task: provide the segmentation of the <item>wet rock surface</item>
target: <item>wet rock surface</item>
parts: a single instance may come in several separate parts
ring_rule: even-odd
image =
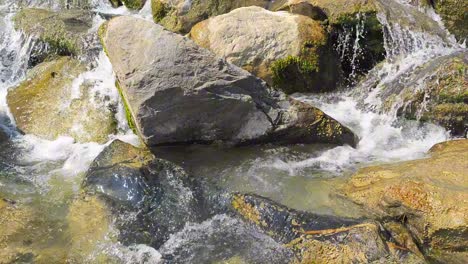
[[[199,197],[195,190],[193,180],[179,167],[167,161],[157,159],[146,150],[137,148],[117,140],[110,144],[95,160],[88,171],[82,186],[88,195],[95,195],[105,200],[117,217],[116,224],[120,231],[119,240],[126,244],[147,244],[157,248],[168,239],[169,235],[179,230],[189,221],[196,221],[203,210],[199,206]]]
[[[218,141],[240,144],[283,141],[288,142],[311,142],[319,139],[325,142],[354,145],[355,137],[351,131],[312,106],[305,106],[292,100],[288,101],[283,94],[269,89],[264,82],[245,71],[216,57],[210,52],[195,45],[191,40],[164,30],[162,27],[143,20],[129,17],[120,17],[111,20],[101,28],[101,38],[119,80],[121,90],[137,128],[145,143],[151,146],[157,145],[200,142],[207,143]],[[339,129],[331,131],[327,129],[330,125]],[[146,39],[136,43],[130,39]],[[153,54],[150,58],[143,54]]]
[[[371,262],[408,263],[424,263],[423,259],[411,250],[399,244],[380,223],[363,219],[340,218],[335,216],[319,215],[293,210],[262,197],[248,194],[234,194],[231,203],[233,210],[247,221],[261,228],[264,232],[289,248],[296,254],[291,263],[312,263],[317,262],[336,263]]]
[[[279,1],[275,1],[271,9],[276,10],[286,10],[291,7],[294,11],[294,7],[301,5],[305,8],[312,9],[316,7],[320,8],[325,14],[331,24],[338,23],[342,18],[352,16],[358,13],[375,13],[377,9],[376,1],[370,0],[283,0]]]
[[[468,53],[460,51],[440,58],[436,61],[430,64],[426,64],[414,71],[404,84],[397,82],[389,83],[381,95],[385,100],[385,106],[389,111],[394,110],[396,106],[398,114],[410,119],[416,119],[435,123],[444,127],[455,136],[466,136],[468,128],[468,86],[467,73]]]
[[[359,0],[345,1],[311,0],[294,0],[290,1],[275,1],[270,9],[277,11],[287,11],[296,14],[307,16],[322,23],[327,31],[329,42],[328,40],[327,46],[333,47],[334,56],[339,58],[340,70],[342,73],[341,80],[337,79],[337,76],[329,77],[339,81],[340,86],[354,84],[357,80],[385,58],[384,39],[382,28],[377,18],[377,14],[379,10],[377,1],[363,1]],[[327,68],[326,65],[336,65],[331,56],[327,56],[326,63],[322,63],[320,67],[327,72],[331,72],[338,69]]]
[[[348,185],[343,188],[343,193],[350,199],[366,208],[370,214],[379,217],[390,217],[401,220],[416,239],[418,245],[423,248],[425,252],[430,258],[445,262],[458,262],[466,258],[467,206],[461,206],[459,202],[468,199],[466,190],[467,186],[467,140],[456,140],[435,145],[430,152],[431,157],[425,159],[366,168],[362,169],[351,178]],[[452,256],[446,252],[455,252]]]
[[[43,61],[48,55],[55,54],[65,56],[76,55],[81,55],[87,52],[91,52],[94,45],[97,39],[95,35],[89,35],[88,32],[91,29],[93,21],[93,15],[90,11],[82,10],[69,10],[53,11],[48,9],[30,8],[25,8],[16,14],[14,18],[15,28],[24,32],[28,36],[38,41],[34,45],[29,63],[31,67]]]
[[[108,135],[114,133],[116,126],[112,105],[97,101],[98,96],[86,84],[76,87],[77,91],[73,91],[73,80],[87,69],[82,63],[69,57],[58,57],[58,58],[39,64],[29,72],[28,79],[11,89],[7,96],[7,100],[19,130],[25,133],[32,134],[46,139],[53,140],[60,136],[70,136],[80,142],[94,141],[102,143],[108,141]]]

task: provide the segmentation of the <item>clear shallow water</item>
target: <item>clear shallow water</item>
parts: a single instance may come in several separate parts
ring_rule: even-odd
[[[387,52],[387,60],[372,70],[364,80],[347,91],[325,95],[295,95],[298,99],[312,103],[334,118],[353,129],[361,139],[357,147],[321,145],[271,146],[231,148],[200,146],[158,148],[154,151],[158,156],[174,161],[195,176],[228,192],[238,191],[255,193],[266,196],[291,207],[321,213],[355,216],[361,215],[358,209],[335,196],[336,190],[350,174],[360,167],[373,164],[421,158],[431,146],[449,138],[446,130],[434,125],[397,119],[395,111],[383,112],[380,96],[387,86],[396,82],[402,84],[412,81],[410,74],[413,70],[442,56],[466,49],[463,45],[456,43],[441,25],[441,19],[430,10],[419,10],[402,1],[382,1],[387,11],[378,15],[385,28],[385,45]],[[92,161],[113,139],[118,138],[136,145],[138,141],[126,124],[123,108],[114,86],[115,79],[111,65],[102,51],[83,58],[92,68],[74,80],[74,88],[84,82],[91,83],[99,104],[105,96],[118,105],[117,118],[120,132],[109,136],[109,142],[100,144],[94,142],[76,143],[71,137],[61,137],[52,141],[44,140],[31,135],[20,135],[16,130],[6,103],[6,92],[25,78],[27,63],[34,41],[13,30],[11,19],[17,9],[14,1],[5,1],[0,7],[0,126],[12,136],[12,142],[0,146],[0,197],[15,201],[18,208],[32,209],[31,218],[27,228],[18,233],[13,244],[30,248],[36,253],[54,249],[61,253],[73,250],[67,247],[71,240],[68,219],[70,208],[79,195],[82,178]],[[277,244],[256,230],[245,227],[238,220],[225,215],[217,215],[201,223],[188,223],[184,229],[174,234],[159,250],[143,245],[124,246],[114,240],[117,232],[109,222],[108,238],[84,257],[95,262],[101,253],[113,257],[117,263],[156,263],[167,257],[176,255],[182,260],[197,262],[239,257],[266,262],[274,256],[281,260],[281,255],[274,255]],[[105,1],[92,1],[98,14],[129,15],[150,19],[149,0],[141,12],[133,12],[123,7],[114,9]],[[104,20],[97,15],[89,34],[93,34]],[[26,1],[29,6],[50,6],[47,1]],[[73,89],[69,99],[79,97],[79,89]],[[422,23],[429,27],[430,31],[414,26]]]

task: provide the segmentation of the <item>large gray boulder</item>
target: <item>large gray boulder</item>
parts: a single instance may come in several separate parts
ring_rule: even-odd
[[[145,143],[151,146],[157,145],[198,142],[207,143],[218,141],[236,144],[241,144],[280,141],[284,143],[309,142],[323,142],[355,145],[355,136],[351,131],[316,108],[293,100],[287,100],[283,93],[270,90],[264,82],[247,72],[217,57],[213,53],[198,46],[187,38],[165,30],[162,26],[137,18],[122,16],[113,19],[100,28],[100,37],[119,81],[121,93],[127,106],[128,114]]]

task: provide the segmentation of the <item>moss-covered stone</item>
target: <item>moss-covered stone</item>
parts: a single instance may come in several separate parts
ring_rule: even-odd
[[[73,80],[87,69],[79,61],[66,57],[61,57],[51,61],[43,62],[31,70],[26,81],[22,82],[19,86],[9,91],[7,98],[8,103],[18,128],[25,133],[33,134],[51,140],[55,139],[59,136],[70,136],[81,142],[97,141],[104,144],[108,139],[108,135],[114,133],[116,126],[113,107],[102,105],[95,101],[94,95],[86,84],[75,88],[79,89],[77,98],[72,98]]]
[[[468,6],[468,1],[464,0],[433,0],[434,7],[437,13],[439,13],[443,20],[445,25],[449,31],[455,35],[459,41],[463,41],[468,38],[468,12],[467,14]]]
[[[375,1],[359,0],[341,0],[337,1],[323,0],[284,0],[274,2],[271,8],[273,10],[281,10],[308,16],[315,19],[323,20],[323,23],[328,25],[329,41],[328,46],[332,46],[338,51],[341,61],[341,68],[344,74],[346,83],[353,83],[366,72],[373,68],[377,63],[385,58],[385,53],[382,28],[377,18],[378,8]],[[361,36],[359,42],[360,49],[358,53],[353,49],[356,41],[357,29],[359,28]],[[330,73],[331,68],[323,70]],[[336,67],[336,63],[330,63]]]
[[[167,5],[162,2],[158,0],[150,0],[152,1],[151,4],[152,15],[155,22],[158,23],[167,15],[170,10],[167,6]]]
[[[92,16],[91,12],[82,10],[63,10],[55,12],[50,10],[33,8],[24,8],[14,16],[15,28],[24,32],[28,35],[36,38],[42,43],[48,46],[48,52],[44,54],[38,54],[35,56],[42,56],[39,62],[45,58],[48,54],[69,55],[80,55],[84,50],[84,37],[88,32],[92,25]]]
[[[468,129],[468,82],[467,78],[468,66],[468,57],[463,52],[441,60],[429,77],[424,79],[422,84],[416,92],[414,86],[406,87],[402,94],[401,98],[405,105],[399,110],[399,114],[411,119],[419,119],[422,121],[427,121],[434,122],[444,127],[456,136],[465,136]]]
[[[374,13],[378,11],[376,1],[372,0],[282,0],[278,1],[275,1],[270,9],[275,11],[279,10],[294,11],[294,7],[300,4],[304,4],[306,3],[310,5],[310,8],[317,7],[321,9],[325,13],[330,24],[339,24],[343,16],[348,16],[352,17],[354,14],[361,13]]]
[[[141,9],[144,5],[146,1],[147,0],[121,0],[122,2],[127,8],[132,9]]]
[[[456,254],[448,259],[440,258],[440,251],[462,253],[466,258],[468,246],[466,239],[468,218],[468,208],[460,205],[460,201],[467,201],[468,175],[468,140],[455,140],[436,145],[430,150],[431,157],[425,159],[365,168],[358,171],[349,181],[342,191],[348,198],[367,209],[370,214],[376,217],[389,217],[403,222],[422,249],[424,254],[443,262],[456,263]]]
[[[112,6],[114,7],[118,7],[122,5],[122,1],[120,0],[108,0],[110,1]]]
[[[212,51],[219,56],[234,64],[247,70],[271,85],[288,93],[301,92],[320,92],[333,90],[340,81],[340,69],[335,65],[339,63],[338,58],[330,47],[326,31],[320,23],[305,16],[280,12],[272,12],[259,7],[241,7],[226,14],[214,17],[199,23],[193,27],[190,33],[191,38],[199,45]],[[252,24],[252,17],[256,18],[259,22]]]
[[[183,0],[170,1],[168,0],[151,0],[152,2],[153,17],[155,22],[160,24],[172,31],[184,34],[190,32],[191,28],[197,23],[211,17],[227,13],[237,8],[247,6],[260,6],[265,8],[269,5],[269,1],[265,0],[249,0],[241,1],[237,0],[233,1],[229,0],[196,0],[190,1],[190,5],[186,5]]]

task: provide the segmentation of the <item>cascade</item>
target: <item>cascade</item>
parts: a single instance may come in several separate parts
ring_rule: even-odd
[[[64,220],[69,204],[78,193],[83,175],[100,152],[116,138],[137,146],[140,140],[131,130],[126,120],[124,105],[115,87],[116,78],[109,60],[101,48],[95,33],[104,20],[99,14],[130,15],[151,20],[151,6],[148,0],[140,12],[128,10],[124,7],[114,8],[105,0],[74,1],[32,0],[4,0],[0,6],[0,127],[12,137],[12,143],[0,151],[0,193],[6,193],[25,203],[31,203],[40,210],[50,212],[50,218],[45,217],[34,228],[48,230],[53,233],[46,242],[58,247],[66,238],[62,237],[61,228],[65,228]],[[357,13],[358,23],[350,27],[345,27],[339,36],[335,48],[342,60],[349,57],[350,73],[350,87],[345,91],[316,95],[295,94],[296,99],[311,103],[354,131],[361,138],[356,148],[348,146],[330,147],[317,146],[312,155],[293,155],[298,147],[276,147],[262,152],[259,156],[255,149],[244,156],[251,156],[235,166],[213,170],[217,177],[227,179],[226,186],[235,181],[244,188],[263,188],[267,194],[275,192],[279,198],[290,199],[283,191],[284,181],[290,181],[298,186],[303,183],[293,176],[321,177],[327,175],[342,175],[368,164],[406,160],[424,157],[431,146],[451,138],[446,130],[437,125],[399,118],[398,111],[405,105],[397,91],[411,84],[416,87],[414,92],[424,91],[425,80],[431,77],[430,65],[436,65],[449,56],[465,51],[466,47],[455,40],[444,27],[439,16],[430,8],[419,8],[412,5],[410,0],[378,0],[380,11],[377,17],[383,29],[386,59],[371,70],[357,83],[359,72],[358,66],[363,55],[363,45],[366,16]],[[78,59],[87,65],[88,69],[73,80],[71,91],[64,105],[82,97],[80,87],[84,84],[89,85],[93,104],[105,107],[114,106],[117,123],[117,132],[108,136],[108,141],[101,144],[94,142],[78,143],[72,137],[62,136],[54,140],[46,140],[18,131],[6,100],[8,90],[13,88],[26,78],[31,57],[38,47],[35,39],[15,30],[12,20],[20,5],[58,9],[74,6],[91,8],[95,14],[87,53]],[[183,229],[172,235],[158,250],[142,244],[128,246],[111,239],[119,233],[111,224],[108,241],[94,250],[88,260],[93,261],[102,252],[124,263],[159,263],[162,257],[168,255],[179,257],[183,260],[200,261],[195,253],[208,243],[211,254],[221,257],[226,257],[218,244],[229,244],[232,240],[235,248],[260,259],[267,259],[269,254],[280,254],[278,243],[247,228],[239,220],[223,214],[218,214],[201,223],[187,223]],[[395,102],[390,109],[385,109],[385,97],[389,91],[396,94]],[[235,152],[221,155],[214,163],[225,164],[224,157],[236,159],[239,153]],[[203,163],[198,156],[206,154],[196,149],[196,162]],[[200,171],[207,174],[217,164]],[[270,250],[261,251],[265,243]],[[305,208],[309,205],[302,198]],[[188,155],[184,148],[182,156]]]

